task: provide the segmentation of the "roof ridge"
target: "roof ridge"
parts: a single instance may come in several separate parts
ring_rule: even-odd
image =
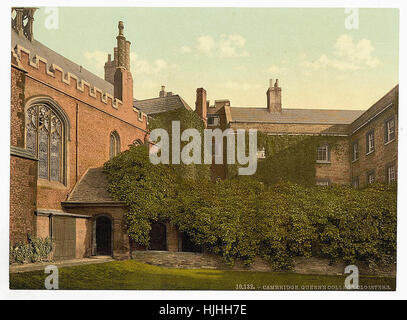
[[[303,110],[322,111],[348,111],[363,112],[367,110],[359,109],[329,109],[311,108],[291,108],[287,107],[289,108],[282,108],[283,112],[285,110]],[[264,110],[268,110],[267,107],[229,107],[232,109],[251,109]]]
[[[151,100],[160,99],[168,98],[173,97],[177,97],[183,99],[178,95],[180,94],[171,94],[173,95],[162,97],[157,97],[145,99],[133,99],[133,102],[142,102]]]

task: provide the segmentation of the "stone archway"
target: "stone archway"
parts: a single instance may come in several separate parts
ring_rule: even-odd
[[[112,256],[112,242],[113,238],[112,231],[112,220],[109,216],[105,215],[101,215],[96,217],[94,224],[94,231],[95,255],[107,255]]]

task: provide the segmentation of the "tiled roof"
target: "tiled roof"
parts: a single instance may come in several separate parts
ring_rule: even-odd
[[[363,114],[364,110],[336,110],[314,109],[285,109],[283,108],[281,113],[277,112],[269,112],[267,108],[252,108],[230,107],[232,122],[256,122],[277,123],[320,124],[350,124],[361,115]]]
[[[53,64],[57,65],[63,69],[65,73],[68,72],[72,73],[80,79],[85,81],[98,88],[104,92],[113,95],[114,91],[113,85],[105,80],[94,74],[84,68],[52,50],[38,41],[34,40],[31,42],[24,37],[19,36],[12,28],[11,35],[11,45],[13,50],[17,44],[21,46],[30,51],[31,58],[35,55],[41,56],[42,58],[46,59],[49,65]]]
[[[97,202],[101,203],[106,202],[114,202],[115,200],[109,193],[107,190],[108,184],[108,180],[106,175],[103,171],[103,168],[90,168],[85,174],[74,189],[68,198],[68,202]]]
[[[183,107],[189,110],[191,110],[190,106],[178,95],[170,95],[172,96],[161,97],[143,100],[134,100],[134,105],[135,107],[148,115],[152,115],[170,111],[178,109]]]

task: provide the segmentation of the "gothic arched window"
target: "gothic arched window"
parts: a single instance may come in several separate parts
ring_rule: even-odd
[[[34,103],[27,108],[26,113],[26,150],[32,154],[38,157],[38,177],[52,181],[64,182],[64,150],[65,146],[64,135],[65,126],[64,122],[57,112],[52,108],[50,104],[44,103]]]
[[[116,156],[120,153],[120,138],[117,132],[118,131],[113,131],[110,135],[110,159]]]

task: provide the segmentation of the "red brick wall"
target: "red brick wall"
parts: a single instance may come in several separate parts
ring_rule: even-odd
[[[80,258],[87,257],[91,255],[91,234],[92,236],[91,230],[92,230],[90,221],[86,218],[76,218],[76,258]]]
[[[29,233],[34,236],[36,235],[35,218],[34,212],[36,208],[36,188],[37,166],[35,161],[14,156],[11,156],[10,187],[10,241],[13,245],[15,242],[26,241],[28,232]]]
[[[137,139],[144,141],[146,125],[146,117],[139,121],[138,113],[133,110],[132,104],[127,97],[131,95],[126,87],[126,104],[119,104],[116,109],[112,104],[112,100],[107,97],[108,103],[103,103],[100,92],[96,91],[96,97],[92,97],[89,93],[89,87],[84,84],[82,93],[77,87],[76,80],[71,78],[71,83],[67,84],[62,81],[62,73],[56,69],[54,78],[46,72],[44,63],[40,60],[38,69],[28,64],[28,55],[21,50],[21,57],[22,65],[29,71],[25,81],[25,103],[32,98],[43,96],[49,97],[62,107],[70,120],[70,140],[67,144],[67,184],[38,180],[37,204],[38,208],[47,209],[61,209],[61,201],[66,200],[69,193],[76,183],[89,167],[99,167],[109,159],[109,137],[111,132],[116,130],[120,136],[121,150],[126,150],[133,141]],[[24,133],[24,127],[20,128],[20,135]],[[132,84],[130,73],[127,77]]]
[[[88,207],[67,207],[66,210],[72,213],[91,216],[91,218],[76,218],[76,223],[77,227],[76,232],[76,257],[79,258],[92,255],[92,246],[94,246],[94,240],[93,229],[98,215],[106,215],[111,219],[113,228],[113,244],[112,248],[113,252],[113,257],[117,257],[128,256],[130,251],[130,240],[127,233],[126,223],[124,215],[124,207],[104,207],[90,206]]]
[[[34,160],[22,157],[11,155],[10,162],[10,238],[11,244],[21,241],[26,241],[28,233],[36,235],[35,217],[34,213],[36,206],[36,196],[37,164]],[[24,95],[25,73],[17,68],[11,67],[11,126],[10,130],[11,142],[11,146],[20,148],[24,146]]]
[[[24,108],[24,90],[26,78],[25,73],[17,68],[13,67],[11,69],[11,105],[10,140],[11,146],[14,146],[22,148],[24,147],[24,127],[25,123]]]
[[[169,223],[166,223],[167,233],[167,247],[168,251],[173,252],[175,252],[179,251],[179,233],[177,227]]]
[[[338,141],[336,145],[331,146],[330,163],[326,164],[316,164],[316,180],[323,180],[328,179],[330,183],[341,184],[350,184],[350,173],[349,150],[349,142],[347,138],[345,138]]]
[[[398,122],[397,101],[394,101],[393,106],[388,109],[362,128],[350,136],[350,148],[352,147],[352,143],[358,141],[359,145],[359,159],[353,162],[350,153],[351,171],[352,178],[359,177],[359,186],[362,187],[367,184],[367,173],[374,170],[376,181],[386,182],[386,166],[391,163],[395,164],[397,173],[398,127]],[[385,131],[385,121],[394,116],[395,122],[395,140],[385,145],[384,137]],[[374,129],[375,151],[367,155],[366,152],[366,133]]]
[[[349,145],[348,138],[346,137],[339,140],[337,146],[332,146],[331,153],[331,159],[330,163],[322,164],[316,164],[316,179],[328,179],[330,183],[341,184],[350,184],[350,178]],[[293,133],[304,134],[319,134],[328,133],[347,134],[348,126],[344,125],[306,124],[290,124],[242,123],[235,123],[231,122],[230,127],[234,129],[256,129],[262,132],[278,134],[284,133],[289,134]]]

